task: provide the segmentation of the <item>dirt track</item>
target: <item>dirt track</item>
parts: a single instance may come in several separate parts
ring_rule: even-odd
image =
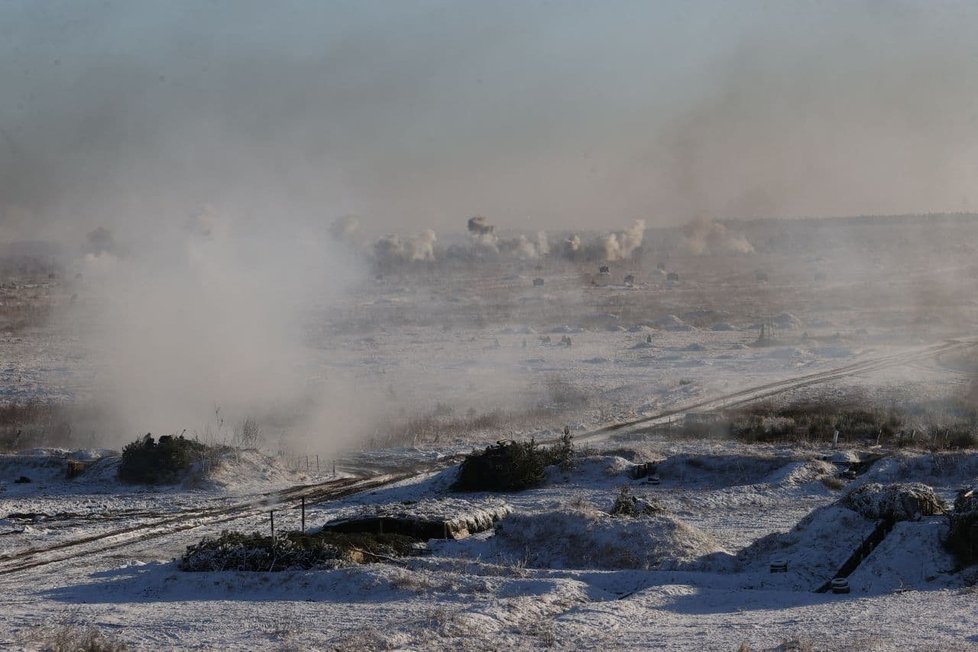
[[[280,491],[252,495],[237,503],[218,507],[193,508],[159,517],[144,518],[132,525],[47,546],[32,548],[0,557],[0,575],[7,575],[64,561],[68,561],[187,530],[214,526],[256,516],[274,506],[283,509],[294,509],[303,498],[308,505],[329,501],[403,480],[424,473],[446,468],[460,461],[457,455],[394,473],[379,472],[371,475],[335,479],[320,483],[294,486]],[[664,424],[692,410],[712,410],[733,407],[804,387],[925,359],[977,346],[973,341],[951,340],[911,351],[866,360],[836,368],[783,381],[760,385],[641,418],[610,424],[575,437],[577,442],[595,442],[617,431]]]

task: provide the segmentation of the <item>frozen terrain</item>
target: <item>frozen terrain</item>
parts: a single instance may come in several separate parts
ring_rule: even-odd
[[[183,424],[233,451],[194,481],[161,489],[123,485],[116,478],[119,445],[142,433],[109,434],[75,426],[55,441],[40,431],[25,449],[0,456],[0,648],[41,648],[51,627],[91,625],[136,649],[642,649],[684,650],[791,649],[792,640],[819,650],[978,649],[975,571],[959,570],[940,544],[947,526],[941,515],[899,522],[849,576],[851,594],[817,593],[876,526],[875,521],[837,503],[845,493],[868,483],[923,482],[945,501],[978,482],[978,453],[882,448],[844,431],[835,450],[824,443],[749,444],[720,437],[692,437],[682,427],[693,419],[763,401],[776,405],[808,400],[855,400],[879,407],[940,400],[965,390],[972,380],[976,302],[951,290],[978,272],[969,250],[948,250],[935,265],[914,264],[934,257],[929,243],[910,243],[917,227],[908,221],[905,236],[860,221],[780,227],[778,241],[750,255],[677,254],[666,232],[638,258],[612,265],[610,282],[595,283],[596,264],[561,260],[407,264],[357,285],[329,309],[309,308],[303,327],[310,353],[297,371],[312,390],[343,386],[345,408],[314,426],[268,421],[260,450],[243,450],[231,427]],[[224,529],[267,531],[273,510],[277,530],[298,528],[303,498],[308,529],[366,511],[506,506],[510,512],[492,529],[458,541],[431,540],[425,555],[380,563],[277,573],[181,572],[173,561],[187,546]],[[101,378],[103,360],[57,321],[10,328],[0,336],[4,401],[57,399],[83,407]],[[458,455],[504,438],[555,440],[567,424],[580,454],[573,470],[550,469],[541,488],[499,495],[451,493]],[[86,280],[16,280],[10,296],[64,309],[85,320]],[[629,518],[607,514],[624,486],[661,512]],[[797,253],[814,237],[847,242],[816,257]],[[654,462],[658,483],[631,476],[633,467]],[[855,461],[877,457],[854,478],[838,478]],[[78,478],[65,478],[69,459],[87,464]],[[951,241],[973,236],[970,222],[961,222]],[[660,256],[680,280],[669,280],[656,264]],[[773,560],[787,561],[787,573],[770,573]]]

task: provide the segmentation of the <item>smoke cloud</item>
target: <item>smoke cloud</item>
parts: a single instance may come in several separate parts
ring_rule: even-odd
[[[373,251],[376,259],[380,264],[399,262],[435,261],[435,244],[437,240],[435,232],[430,229],[426,229],[415,236],[404,238],[397,234],[390,234],[382,237],[375,242]]]
[[[733,231],[723,224],[715,221],[697,220],[683,227],[684,240],[686,248],[689,252],[698,255],[721,254],[749,254],[754,252],[754,248],[748,240],[745,235]]]
[[[66,307],[60,317],[79,340],[84,352],[100,361],[93,382],[96,402],[107,412],[101,441],[118,444],[148,430],[157,434],[187,431],[218,437],[227,435],[233,425],[248,417],[268,419],[277,414],[290,413],[319,423],[328,398],[309,383],[308,361],[315,353],[306,347],[304,331],[311,298],[328,306],[358,274],[355,263],[294,220],[285,231],[249,221],[211,206],[191,212],[188,218],[168,220],[129,220],[129,238],[123,241],[103,227],[89,233],[73,266],[83,279],[78,282],[79,302]],[[341,433],[321,432],[327,438],[337,438]]]
[[[608,234],[602,238],[601,243],[606,261],[615,261],[629,258],[642,244],[646,225],[645,220],[635,219],[630,226],[621,232]]]

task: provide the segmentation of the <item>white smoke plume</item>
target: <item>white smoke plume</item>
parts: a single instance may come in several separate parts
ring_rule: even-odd
[[[563,253],[565,257],[573,259],[582,251],[582,241],[579,235],[573,234],[563,241]]]
[[[696,255],[725,254],[749,254],[754,252],[754,248],[747,238],[742,234],[731,230],[725,225],[717,221],[697,220],[685,226],[683,230],[685,238],[684,244],[689,252]]]
[[[437,237],[434,231],[430,229],[426,229],[420,233],[403,239],[399,234],[388,234],[378,239],[374,244],[373,250],[375,258],[382,263],[428,261],[435,261],[435,245],[437,241]]]
[[[549,245],[546,233],[540,230],[534,240],[522,234],[515,239],[497,240],[497,249],[500,254],[514,257],[524,260],[533,260],[541,258],[549,254]]]
[[[430,229],[425,229],[424,231],[410,239],[408,243],[410,254],[410,260],[415,261],[431,261],[435,260],[434,246],[437,241],[436,233]]]
[[[642,244],[646,225],[644,220],[635,219],[632,224],[621,232],[613,233],[603,236],[600,241],[605,261],[614,261],[626,259],[632,255]]]
[[[304,418],[314,412],[320,399],[302,369],[309,359],[302,328],[311,295],[324,302],[331,301],[357,272],[325,243],[309,237],[295,221],[290,229],[270,228],[238,217],[235,212],[207,207],[186,218],[131,221],[118,238],[107,229],[92,230],[76,268],[81,274],[77,307],[66,306],[61,317],[101,362],[91,384],[95,400],[105,409],[104,442],[119,443],[142,433],[201,432],[215,424],[216,412],[228,424],[281,412]]]
[[[537,233],[536,246],[537,253],[539,257],[547,256],[550,252],[549,240],[546,231],[540,231]]]

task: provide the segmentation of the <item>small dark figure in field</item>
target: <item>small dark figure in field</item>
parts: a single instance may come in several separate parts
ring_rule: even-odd
[[[651,334],[647,334],[646,341],[646,343],[650,344],[652,343],[652,339]]]

